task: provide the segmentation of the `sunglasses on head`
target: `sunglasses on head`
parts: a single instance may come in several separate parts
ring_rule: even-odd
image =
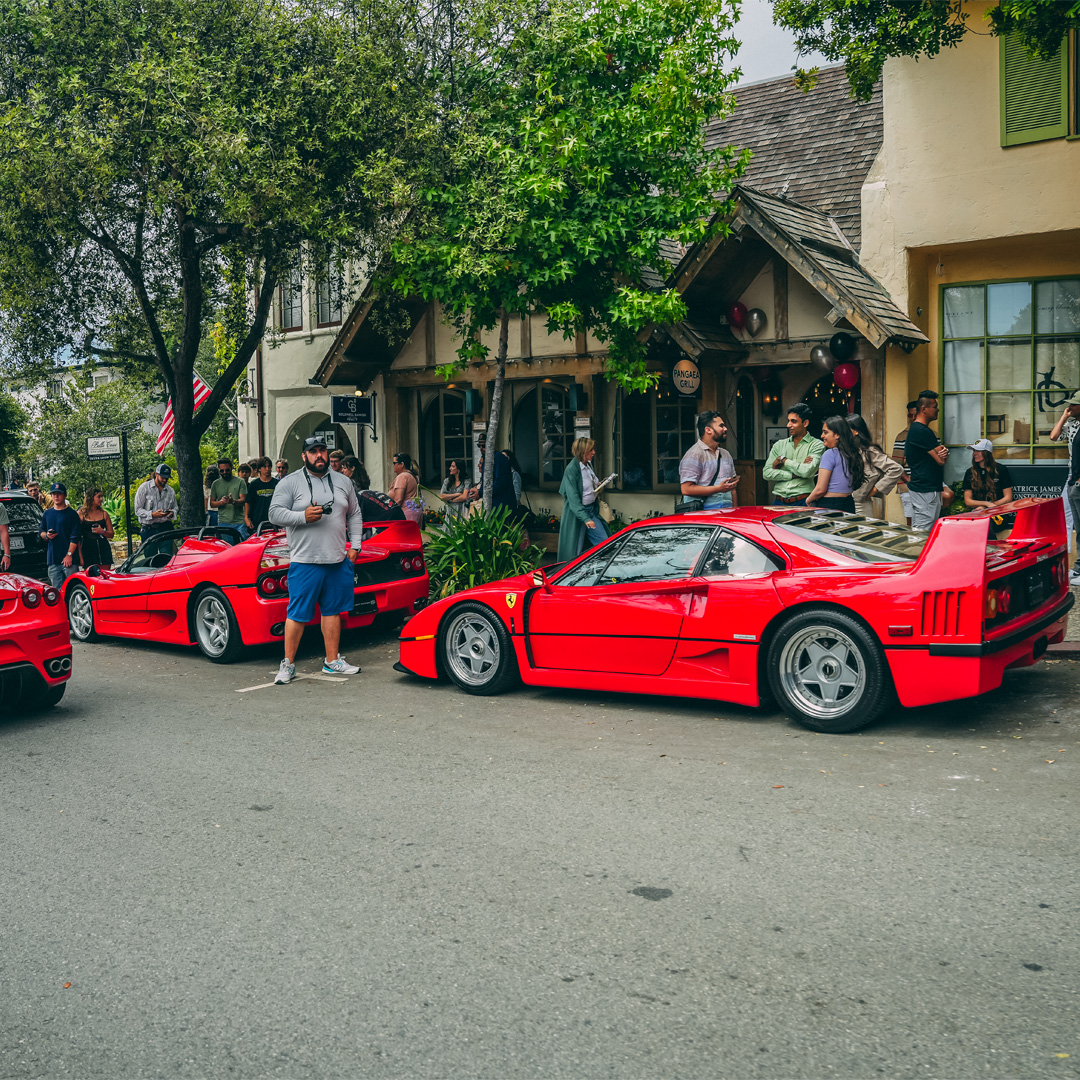
[[[321,439],[313,438],[305,439],[304,446],[304,451],[306,452],[318,449],[326,450],[326,445]]]

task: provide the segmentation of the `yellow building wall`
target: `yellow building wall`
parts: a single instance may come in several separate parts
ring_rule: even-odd
[[[884,134],[882,148],[862,187],[862,264],[886,287],[897,303],[932,340],[908,357],[894,347],[888,350],[886,381],[886,426],[891,434],[906,426],[905,402],[926,387],[939,389],[939,298],[941,285],[959,282],[1080,274],[1080,140],[1058,139],[1003,148],[1000,143],[999,39],[990,36],[984,18],[989,3],[968,3],[971,30],[959,46],[929,58],[888,60],[883,75]]]

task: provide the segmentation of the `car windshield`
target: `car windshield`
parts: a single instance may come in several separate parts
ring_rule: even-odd
[[[4,499],[0,503],[6,510],[8,515],[10,528],[17,531],[38,531],[42,513],[37,503],[30,499]]]
[[[927,533],[881,520],[850,514],[841,514],[835,511],[810,511],[778,515],[772,524],[854,560],[866,563],[913,562],[920,557],[928,538]]]

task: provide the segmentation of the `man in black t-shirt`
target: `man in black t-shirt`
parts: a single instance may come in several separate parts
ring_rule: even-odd
[[[244,504],[245,512],[245,524],[252,533],[256,531],[260,523],[269,520],[269,508],[278,480],[271,475],[272,463],[270,458],[263,456],[255,462],[258,474],[248,481],[247,497]]]
[[[908,486],[911,497],[912,528],[929,530],[943,511],[944,465],[949,453],[928,425],[937,420],[939,413],[938,394],[931,390],[923,390],[918,397],[916,418],[909,427],[905,443],[905,456],[911,479]]]

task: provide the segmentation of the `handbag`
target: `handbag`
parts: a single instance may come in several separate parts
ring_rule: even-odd
[[[597,503],[598,513],[600,517],[605,524],[611,524],[614,519],[614,514],[609,504],[602,498],[598,498]]]
[[[686,499],[681,497],[676,497],[673,512],[675,514],[681,514],[699,512],[705,510],[705,500],[701,498]],[[713,486],[718,476],[722,461],[720,453],[718,450],[717,461],[717,466],[713,477],[707,486]]]

